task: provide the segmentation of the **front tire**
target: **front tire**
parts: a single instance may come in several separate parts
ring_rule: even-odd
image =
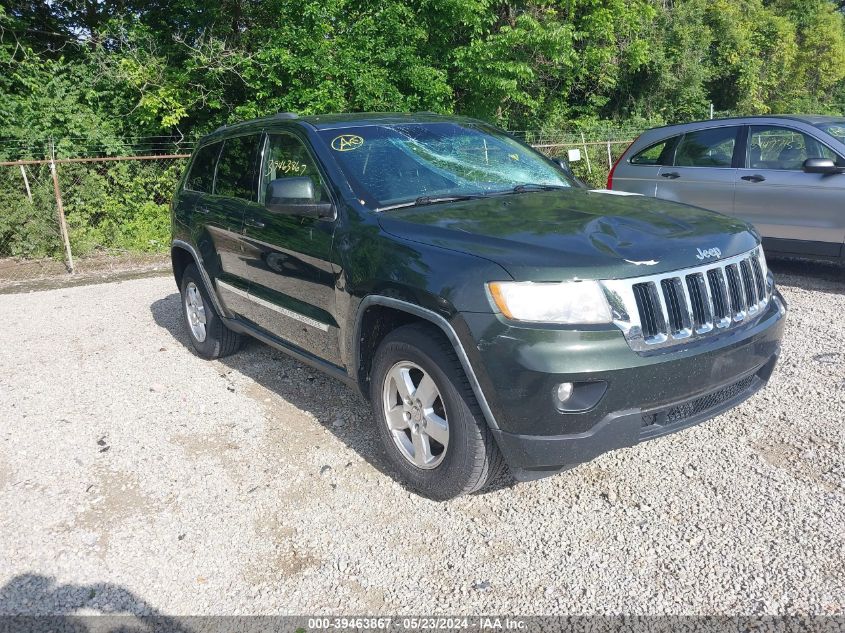
[[[215,310],[195,263],[190,265],[184,271],[180,285],[182,312],[192,345],[197,354],[206,359],[217,359],[234,353],[241,345],[242,337],[227,327]]]
[[[426,324],[415,324],[396,329],[387,336],[376,351],[371,376],[370,393],[383,446],[390,461],[411,489],[433,500],[446,500],[481,489],[498,474],[502,466],[502,458],[452,346],[440,331]]]

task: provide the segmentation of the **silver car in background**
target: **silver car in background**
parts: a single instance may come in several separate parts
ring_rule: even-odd
[[[845,117],[805,116],[774,116],[721,119],[655,128],[647,131],[635,140],[613,167],[608,180],[608,189],[632,192],[685,203],[735,216],[754,224],[763,237],[767,253],[817,258],[845,258]]]

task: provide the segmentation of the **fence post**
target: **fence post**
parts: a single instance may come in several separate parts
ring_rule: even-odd
[[[33,202],[33,198],[30,187],[28,179],[24,165],[19,165],[24,183],[28,199],[30,204],[34,203]]]
[[[608,169],[610,170],[612,167],[612,157],[611,146],[611,142],[608,138],[607,147]]]
[[[591,165],[589,156],[588,149],[583,131],[581,131],[581,137],[585,155],[588,174],[591,174]]]
[[[55,158],[55,148],[52,138],[50,144],[51,153],[50,162],[50,168],[52,177],[57,208],[60,230],[64,245],[66,257],[66,265],[70,274],[74,273],[74,266],[69,239],[67,226],[62,199],[59,183]]]

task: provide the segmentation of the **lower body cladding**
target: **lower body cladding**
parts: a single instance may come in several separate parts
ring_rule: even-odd
[[[646,356],[632,351],[620,331],[605,329],[555,329],[526,326],[516,327],[493,314],[462,314],[477,343],[483,369],[478,378],[499,427],[492,430],[514,477],[521,480],[537,479],[590,460],[608,451],[629,446],[700,423],[741,403],[766,384],[779,357],[785,312],[784,300],[779,296],[767,305],[766,313],[752,324]]]

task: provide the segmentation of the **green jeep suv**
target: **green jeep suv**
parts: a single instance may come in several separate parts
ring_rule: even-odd
[[[200,141],[175,196],[172,209],[172,262],[191,341],[198,355],[214,359],[234,352],[246,333],[347,383],[371,401],[385,454],[407,485],[427,497],[443,500],[480,489],[506,464],[517,480],[540,478],[589,460],[606,451],[629,446],[706,420],[746,399],[768,381],[778,357],[786,307],[766,266],[759,235],[743,221],[668,201],[586,190],[560,165],[499,130],[476,120],[427,114],[356,114],[301,117],[287,113],[221,128]]]

